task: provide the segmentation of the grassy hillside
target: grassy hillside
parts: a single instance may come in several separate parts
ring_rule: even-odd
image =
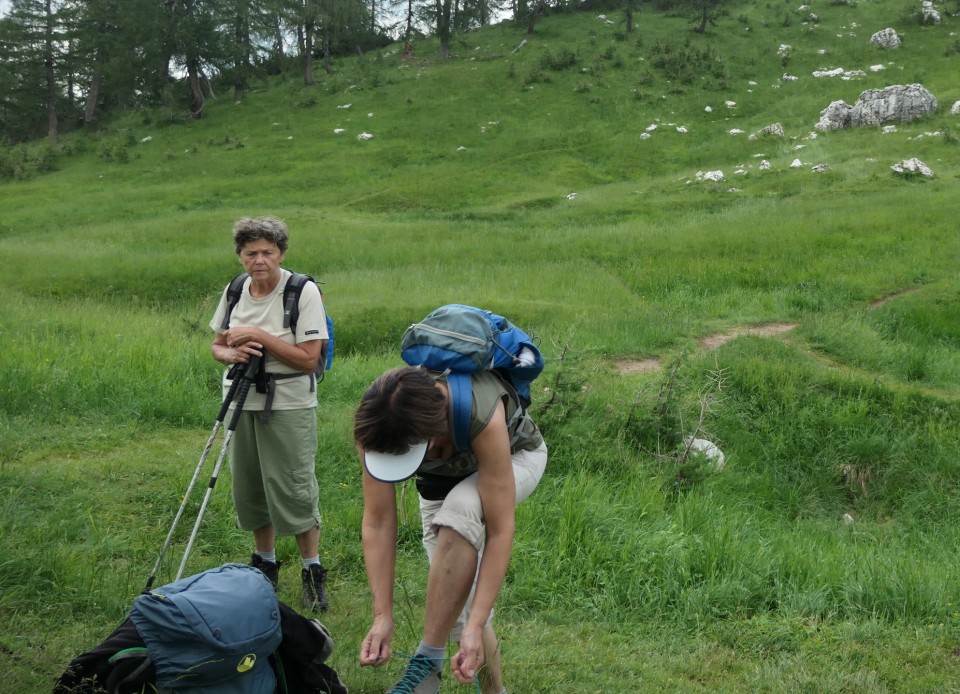
[[[0,691],[45,692],[72,656],[103,639],[123,616],[148,575],[216,415],[219,367],[209,356],[209,319],[225,283],[238,270],[229,232],[236,217],[275,214],[287,220],[292,238],[286,266],[321,278],[337,328],[337,363],[320,388],[322,553],[332,578],[329,624],[339,645],[333,663],[353,692],[385,691],[403,665],[361,671],[355,658],[370,615],[359,538],[361,484],[350,437],[352,412],[365,384],[397,360],[402,329],[437,305],[457,300],[494,309],[541,337],[548,364],[533,409],[552,451],[547,477],[518,514],[517,548],[497,612],[510,691],[948,692],[960,682],[960,587],[955,580],[960,540],[960,282],[958,117],[948,111],[959,100],[957,18],[942,6],[943,25],[921,26],[915,5],[879,0],[867,3],[739,3],[701,36],[687,18],[643,10],[628,35],[621,13],[545,16],[532,36],[508,23],[457,37],[452,61],[439,62],[433,41],[342,60],[314,89],[286,77],[258,85],[240,105],[219,94],[200,123],[184,122],[173,111],[130,114],[99,132],[2,153],[25,177],[0,183],[2,381],[0,392],[0,617]],[[919,82],[939,99],[937,114],[895,128],[814,133],[820,111],[837,99],[852,104],[864,89]],[[412,654],[419,636],[424,574],[414,491],[404,491],[395,650]],[[192,571],[248,558],[249,538],[234,527],[228,480],[221,479],[190,562]],[[694,434],[716,441],[727,457],[722,472],[683,454],[680,438]],[[933,179],[899,177],[889,167],[914,156],[934,170]],[[869,44],[873,32],[895,27],[904,45],[888,51]],[[281,578],[281,598],[295,603],[298,587],[292,570]],[[812,76],[837,67],[864,73],[849,79]],[[786,136],[748,137],[777,122]],[[171,578],[179,559],[177,545],[160,579]],[[281,559],[296,564],[290,541],[280,546]]]

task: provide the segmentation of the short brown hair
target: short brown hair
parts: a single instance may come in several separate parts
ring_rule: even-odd
[[[354,433],[356,443],[365,450],[391,454],[403,454],[410,446],[444,434],[449,431],[445,396],[436,386],[436,380],[430,373],[418,367],[402,367],[385,372],[368,387],[355,414]]]
[[[287,249],[289,236],[287,227],[284,221],[276,217],[268,216],[259,218],[241,218],[233,226],[233,236],[236,252],[239,256],[242,249],[247,243],[261,239],[274,243],[281,252],[285,253]]]

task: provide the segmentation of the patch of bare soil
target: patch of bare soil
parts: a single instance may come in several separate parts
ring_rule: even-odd
[[[761,336],[762,337],[778,335],[789,331],[797,326],[793,323],[771,323],[753,326],[739,327],[726,332],[705,337],[700,340],[699,344],[702,349],[715,349],[732,340],[743,335]]]
[[[657,372],[661,367],[661,360],[654,358],[640,360],[618,359],[615,363],[618,372],[626,374],[645,373]]]
[[[708,336],[701,339],[698,344],[703,349],[708,350],[715,349],[735,338],[743,335],[764,336],[772,336],[785,333],[797,326],[793,323],[771,323],[752,326],[738,327],[726,332]],[[618,372],[624,374],[652,373],[660,370],[662,364],[660,359],[653,358],[639,360],[619,359],[614,362]]]
[[[894,291],[887,294],[874,301],[869,304],[870,308],[874,309],[879,307],[891,300],[900,296],[916,291],[919,288],[909,288]]]

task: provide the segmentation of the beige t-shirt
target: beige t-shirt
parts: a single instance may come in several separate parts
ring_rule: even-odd
[[[328,339],[325,312],[319,288],[311,281],[304,285],[299,303],[300,311],[295,334],[288,328],[283,327],[284,308],[283,303],[284,288],[291,272],[281,267],[281,277],[276,287],[267,297],[255,298],[249,294],[250,278],[244,283],[241,297],[231,313],[229,327],[244,326],[258,327],[291,345],[321,339]],[[277,380],[272,410],[283,410],[313,408],[317,407],[316,390],[309,375]],[[209,326],[220,335],[224,332],[222,325],[227,303],[227,288],[225,288]],[[258,393],[252,385],[243,406],[244,411],[263,411],[266,401],[266,394]],[[301,373],[276,359],[268,351],[265,365],[267,373],[280,374]],[[224,397],[233,381],[226,379],[228,369],[224,373],[222,382]]]

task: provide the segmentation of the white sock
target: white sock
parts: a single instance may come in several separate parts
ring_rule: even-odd
[[[255,553],[262,559],[267,562],[276,563],[276,550],[267,552],[263,551],[256,551]]]

